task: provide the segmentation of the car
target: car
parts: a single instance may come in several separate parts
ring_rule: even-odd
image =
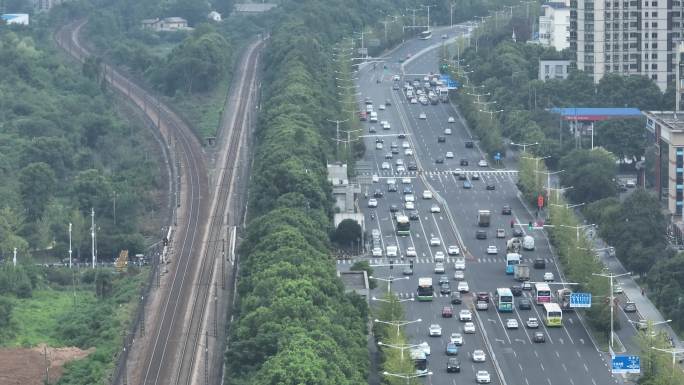
[[[373,194],[374,198],[381,198],[385,195],[384,194],[381,189],[376,189]]]
[[[433,195],[431,191],[429,190],[424,190],[422,195],[423,199],[432,199],[433,197]]]
[[[396,184],[388,184],[387,189],[388,192],[397,192],[398,188]]]
[[[522,287],[523,286],[517,285],[513,285],[515,286],[511,286],[510,289],[513,295],[517,297],[517,296],[521,296],[523,292]]]
[[[451,293],[451,289],[449,284],[448,282],[440,285],[440,294],[448,295]]]
[[[465,281],[460,281],[457,286],[457,290],[462,293],[470,292],[469,291],[469,286],[467,282]]]
[[[481,301],[477,301],[476,304],[476,310],[481,311],[487,311],[489,307],[489,305],[487,302]]]
[[[401,80],[400,75],[396,74],[394,75],[393,76],[393,81],[399,81]]]
[[[455,123],[455,118],[451,116],[449,116],[447,122],[450,123]]]
[[[449,342],[453,343],[457,346],[462,346],[463,344],[463,336],[459,333],[454,333],[456,332],[452,333],[451,333],[450,337]]]
[[[402,184],[410,184],[412,183],[411,178],[407,177],[401,179]]]
[[[399,166],[400,165],[404,165],[404,163],[403,159],[400,158],[395,161],[395,165]]]
[[[378,150],[384,149],[383,148],[383,143],[381,142],[376,142],[376,146],[374,147]]]
[[[394,83],[392,87],[393,90],[400,90],[400,88],[399,84],[395,83]]]
[[[546,282],[549,282],[554,281],[554,274],[551,272],[545,272],[543,276],[543,280]]]
[[[623,308],[624,312],[629,313],[633,313],[637,311],[637,310],[636,306],[634,302],[626,302]]]
[[[528,281],[526,281],[522,283],[522,289],[525,290],[532,290],[532,284]]]
[[[419,213],[417,211],[413,211],[409,213],[409,219],[412,220],[419,220],[420,218]]]
[[[440,213],[441,211],[439,205],[435,204],[431,206],[430,211],[432,213]]]
[[[403,194],[412,194],[413,192],[411,186],[405,186],[403,190]],[[410,178],[409,180],[408,178],[409,182],[407,183],[410,183]],[[402,182],[403,184],[403,179]]]
[[[404,152],[405,156],[413,156],[413,150],[411,149],[405,149]],[[417,170],[417,165],[414,163],[410,163],[408,167],[410,171],[411,170]]]
[[[448,283],[449,281],[448,277],[444,276],[441,276],[439,279],[438,283],[441,285],[443,283]]]
[[[422,350],[425,355],[428,356],[431,354],[431,349],[429,343],[426,341],[421,342],[423,343],[418,344],[418,349]]]
[[[495,190],[496,188],[494,183],[492,182],[488,182],[486,185],[486,190],[491,191]]]
[[[474,334],[476,331],[475,326],[473,322],[465,322],[463,328],[463,332],[466,334]]]
[[[465,258],[463,257],[456,257],[454,263],[454,269],[457,270],[465,270]]]
[[[418,100],[414,97],[410,99],[410,104],[417,104],[418,102]]]
[[[466,189],[471,189],[473,185],[472,184],[468,179],[467,179],[463,181],[463,188]]]
[[[454,343],[450,342],[446,344],[446,347],[445,352],[447,356],[451,356],[459,354],[458,353],[458,348]]]
[[[374,183],[378,183],[379,181],[379,176],[377,174],[373,174],[372,177],[372,182]]]
[[[385,159],[391,159],[393,158],[393,154],[390,152],[389,152],[385,154]]]
[[[446,142],[446,137],[444,136],[438,136],[437,141],[439,142],[437,143],[442,143]]]
[[[393,155],[397,155],[399,154],[399,150],[397,148],[393,148],[392,147],[391,152]]]
[[[413,275],[413,268],[412,270],[411,266],[405,266],[402,272],[402,274],[406,276],[410,276]]]
[[[519,325],[518,326],[518,321],[515,319],[511,318],[506,320],[506,328],[509,329],[518,329]]]
[[[398,247],[395,245],[387,245],[386,247],[386,251],[387,257],[397,257],[398,255]]]
[[[453,159],[454,157],[454,156],[453,152],[449,151],[447,153],[446,151],[445,157],[448,159]]]
[[[446,128],[445,130],[444,128],[444,135],[452,135],[452,130],[450,128]]]
[[[458,255],[460,252],[460,250],[458,246],[454,245],[450,245],[447,249],[447,254],[450,255]]]
[[[511,215],[512,213],[511,207],[508,205],[504,205],[501,212],[503,216],[504,215]]]
[[[376,133],[377,131],[375,127],[376,126],[370,126],[369,129],[369,133]]]
[[[427,118],[425,113],[420,113],[419,115],[419,119],[425,120]]]
[[[461,364],[459,359],[452,357],[448,359],[447,364],[447,372],[451,373],[452,372],[457,372],[457,373],[461,371]]]
[[[489,372],[485,370],[478,370],[476,373],[476,383],[480,384],[481,383],[491,383],[491,378]]]
[[[615,284],[613,287],[613,293],[615,294],[619,294],[623,293],[623,289],[621,285],[619,284]]]
[[[462,302],[462,298],[460,293],[458,292],[452,292],[450,295],[450,300],[452,304],[461,304]]]
[[[512,236],[515,237],[523,237],[524,235],[524,233],[522,229],[518,228],[514,228],[512,232]]]
[[[461,159],[460,160],[460,166],[467,166],[469,165],[469,161],[467,159],[463,158]]]
[[[546,263],[544,258],[535,258],[533,263],[533,267],[536,269],[543,269],[546,267]]]
[[[505,238],[506,236],[505,229],[501,228],[497,228],[496,233],[496,238]]]
[[[543,332],[535,332],[533,336],[533,342],[538,343],[544,343],[545,341],[545,336]]]
[[[443,274],[445,271],[444,263],[437,262],[439,263],[435,263],[434,272],[434,273],[439,274]]]
[[[474,142],[472,141],[465,141],[465,147],[468,148],[473,148],[474,146]]]
[[[406,256],[409,257],[416,257],[417,255],[417,253],[415,247],[411,246],[410,246],[406,248]]]
[[[391,205],[390,206],[390,212],[395,213],[399,211],[399,209],[397,205],[393,204]]]
[[[535,329],[539,327],[539,323],[537,319],[538,318],[530,317],[526,322],[526,326],[531,329]]]
[[[453,316],[453,308],[450,306],[444,306],[442,309],[441,314],[443,318],[452,318]]]
[[[489,292],[484,291],[482,292],[477,292],[475,297],[477,301],[482,301],[488,303],[489,303],[490,299],[490,295]]]
[[[518,308],[521,310],[531,310],[532,306],[532,302],[528,299],[526,298],[522,298],[518,300]]]
[[[374,247],[372,250],[372,255],[375,257],[382,257],[382,255],[383,253],[381,248],[379,247]]]
[[[438,164],[443,164],[444,162],[444,158],[440,157],[438,157],[435,159],[435,163]]]
[[[481,363],[486,361],[486,356],[485,352],[481,349],[477,349],[472,352],[472,361],[475,362]]]
[[[383,104],[380,104],[378,107],[379,110],[385,110],[386,108],[387,107]]]
[[[459,281],[464,279],[464,271],[462,270],[456,270],[454,273],[454,280],[455,280]]]
[[[456,169],[452,171],[452,175],[456,176],[460,176],[463,171],[461,168],[456,168]]]
[[[478,173],[474,173],[471,175],[471,179],[474,180],[478,180],[480,179],[480,175]]]
[[[488,162],[485,160],[483,159],[479,161],[478,164],[479,167],[488,167]]]
[[[489,245],[491,246],[488,246],[486,251],[488,255],[489,254],[498,254],[498,250],[497,246],[493,245]]]
[[[405,172],[405,167],[406,166],[400,165],[396,167],[396,172]]]
[[[429,336],[434,337],[438,337],[442,335],[442,329],[440,325],[438,324],[431,324],[429,327]]]
[[[441,244],[441,242],[439,238],[437,237],[431,237],[430,242],[430,246],[440,246]]]
[[[368,200],[368,204],[367,204],[369,208],[376,208],[378,205],[378,201],[374,198],[372,198]]]
[[[410,143],[407,141],[403,141],[402,144],[402,148],[410,148]]]
[[[434,256],[434,260],[437,262],[444,262],[445,259],[445,255],[443,251],[436,251]]]
[[[415,208],[415,203],[411,201],[407,202],[405,202],[405,209],[408,210],[414,210]]]
[[[406,138],[406,134],[404,133],[400,133],[396,136],[400,139],[404,139]]]
[[[477,230],[476,233],[476,239],[487,239],[487,232],[484,230]]]
[[[472,321],[472,313],[470,310],[466,309],[462,309],[459,313],[459,320],[463,322],[470,321]]]

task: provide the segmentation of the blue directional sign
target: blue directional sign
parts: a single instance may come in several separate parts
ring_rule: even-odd
[[[570,308],[591,308],[592,297],[591,293],[571,293],[570,298]]]
[[[612,373],[617,374],[631,373],[640,374],[640,356],[635,356],[617,355],[612,357]]]
[[[498,161],[501,160],[501,155],[498,151],[494,156],[494,160]]]

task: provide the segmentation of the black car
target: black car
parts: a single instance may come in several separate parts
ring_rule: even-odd
[[[386,99],[385,104],[387,106],[391,106],[391,101],[390,99]]]
[[[512,213],[511,207],[508,205],[504,205],[502,209],[502,215],[511,215]]]
[[[492,183],[490,182],[486,184],[486,190],[495,190],[495,185]]]
[[[443,164],[444,162],[444,158],[440,157],[439,157],[435,159],[435,163],[438,164]]]
[[[390,192],[397,192],[398,190],[397,186],[395,185],[397,184],[389,184],[387,189],[389,193]]]
[[[440,293],[443,294],[450,294],[451,292],[450,286],[448,282],[447,282],[440,284]]]
[[[397,205],[394,204],[390,206],[390,212],[395,213],[399,211],[399,209]]]
[[[397,155],[395,154],[399,154],[399,149],[397,148],[392,148],[391,151],[391,153]]]
[[[408,170],[410,170],[414,171],[418,169],[417,164],[414,162],[410,162],[407,167]]]
[[[519,285],[515,285],[510,288],[510,289],[513,295],[517,297],[517,296],[521,296],[523,292],[522,288],[523,287]]]
[[[385,154],[385,159],[391,159],[393,158],[393,154],[390,152]]]
[[[406,266],[403,270],[403,275],[410,276],[408,275],[413,275],[413,270],[410,266]]]
[[[462,302],[461,294],[458,292],[452,292],[451,295],[451,303],[454,304],[461,304]]]
[[[444,143],[446,141],[446,137],[444,136],[438,136],[438,140],[437,138],[438,143]]]
[[[472,141],[465,141],[465,147],[468,148],[473,148],[474,146],[474,142]]]
[[[459,173],[459,177],[458,179],[462,181],[467,180],[467,175],[465,173],[461,173],[460,175]]]
[[[398,138],[401,139],[402,139],[406,138],[406,134],[402,133],[400,133],[399,135],[398,133]]]
[[[540,332],[535,332],[533,337],[533,341],[536,343],[544,343],[545,341],[545,337],[544,333]]]
[[[381,190],[377,189],[376,189],[373,195],[376,198],[381,198],[385,195],[384,194]]]
[[[463,166],[467,166],[469,165],[469,161],[466,159],[460,159],[460,165]]]
[[[406,194],[412,194],[412,192],[413,192],[411,187],[409,186],[405,186],[407,187],[404,187],[403,193]]]
[[[369,129],[369,133],[375,133],[377,132],[375,127],[374,126],[370,126]]]
[[[545,263],[545,259],[541,258],[536,258],[533,263],[533,267],[536,269],[544,269],[546,265]]]
[[[461,370],[461,364],[459,360],[460,359],[454,358],[453,357],[448,359],[447,366],[447,372],[460,372]]]
[[[633,313],[637,311],[637,310],[636,306],[634,302],[628,302],[624,305],[623,309],[625,313]]]
[[[476,239],[487,239],[487,232],[484,230],[477,230],[476,233]]]
[[[532,302],[528,299],[526,298],[522,298],[518,300],[518,306],[520,310],[531,310],[532,306]]]
[[[513,237],[523,237],[524,235],[523,230],[519,228],[514,228],[512,232]]]
[[[418,211],[413,211],[409,213],[409,220],[419,220],[420,218]]]
[[[378,143],[384,143],[384,139],[383,139],[379,137],[377,138],[376,138],[375,142]]]

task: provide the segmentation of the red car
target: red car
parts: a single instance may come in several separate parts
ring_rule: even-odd
[[[453,308],[450,306],[444,306],[442,310],[442,317],[445,318],[452,318],[453,316]]]
[[[489,293],[487,292],[478,292],[476,296],[477,301],[481,301],[489,303],[490,299]]]

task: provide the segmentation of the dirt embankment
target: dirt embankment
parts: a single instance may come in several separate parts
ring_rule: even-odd
[[[55,383],[62,373],[62,367],[70,361],[84,358],[94,351],[94,349],[82,350],[74,347],[58,348],[51,348],[44,345],[40,345],[33,348],[8,348],[0,349],[0,384],[5,385],[43,385],[46,378],[46,360],[45,353],[47,350],[47,364],[50,383]]]

